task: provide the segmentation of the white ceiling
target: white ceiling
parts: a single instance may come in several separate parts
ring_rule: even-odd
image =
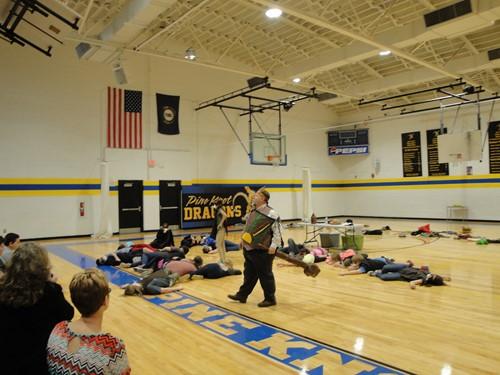
[[[194,63],[224,70],[241,72],[257,76],[269,76],[275,83],[291,85],[291,78],[301,77],[301,88],[315,87],[320,91],[335,93],[338,97],[326,103],[340,113],[359,110],[358,100],[389,96],[449,83],[460,77],[474,85],[480,85],[486,89],[485,96],[500,90],[500,60],[488,61],[487,50],[500,48],[500,0],[472,0],[472,13],[429,28],[425,27],[423,15],[458,1],[453,0],[232,0],[47,0],[41,2],[58,6],[68,12],[73,11],[81,15],[79,32],[65,34],[73,40],[84,40],[106,48],[107,55],[101,58],[108,63],[124,50],[182,59],[188,46],[196,50],[198,57]],[[279,19],[270,20],[263,14],[273,3],[284,11]],[[405,103],[427,98],[433,93],[401,99],[391,104]],[[382,57],[377,54],[382,49],[392,50],[392,55]]]

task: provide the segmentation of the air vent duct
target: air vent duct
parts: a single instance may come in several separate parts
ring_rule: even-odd
[[[488,58],[490,61],[498,59],[500,59],[500,48],[495,48],[497,49],[489,50],[488,53]]]
[[[452,5],[445,7],[424,15],[426,27],[430,27],[453,19],[467,14],[472,13],[472,8],[470,0],[463,0]]]

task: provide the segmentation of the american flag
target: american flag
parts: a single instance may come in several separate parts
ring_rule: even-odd
[[[127,148],[138,149],[142,148],[142,91],[124,90],[116,88],[108,87],[107,96],[108,107],[107,122],[107,148]]]

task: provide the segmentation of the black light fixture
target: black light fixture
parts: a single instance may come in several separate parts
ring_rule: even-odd
[[[191,61],[195,60],[197,58],[196,51],[191,47],[190,47],[186,50],[184,58]]]
[[[476,91],[475,90],[474,86],[467,84],[466,84],[463,89],[463,92],[468,94],[472,94]]]
[[[283,108],[285,112],[287,112],[293,107],[294,103],[295,102],[287,102],[283,103]]]
[[[337,98],[337,95],[333,93],[325,92],[323,93],[319,93],[317,96],[318,101],[322,102],[323,101],[329,100]]]
[[[25,18],[26,14],[33,13],[37,13],[44,17],[53,16],[73,29],[78,31],[78,25],[79,17],[74,20],[69,20],[37,0],[12,0],[13,4],[6,17],[0,24],[0,39],[4,40],[11,44],[17,44],[21,46],[30,46],[35,49],[48,56],[52,56],[51,52],[52,46],[44,48],[25,37],[17,33],[16,30],[20,23],[23,22],[31,26],[47,37],[56,42],[61,44],[63,43],[47,31],[31,22]],[[49,27],[49,31],[53,32],[57,29]]]
[[[264,85],[268,83],[268,77],[253,77],[249,79],[248,78],[247,83],[249,88],[252,88],[257,86]]]

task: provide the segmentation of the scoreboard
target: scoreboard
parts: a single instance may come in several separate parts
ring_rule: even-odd
[[[345,155],[353,155],[368,154],[369,150],[368,133],[368,129],[360,129],[358,130],[354,129],[352,130],[345,130],[328,132],[328,155],[332,156]]]

